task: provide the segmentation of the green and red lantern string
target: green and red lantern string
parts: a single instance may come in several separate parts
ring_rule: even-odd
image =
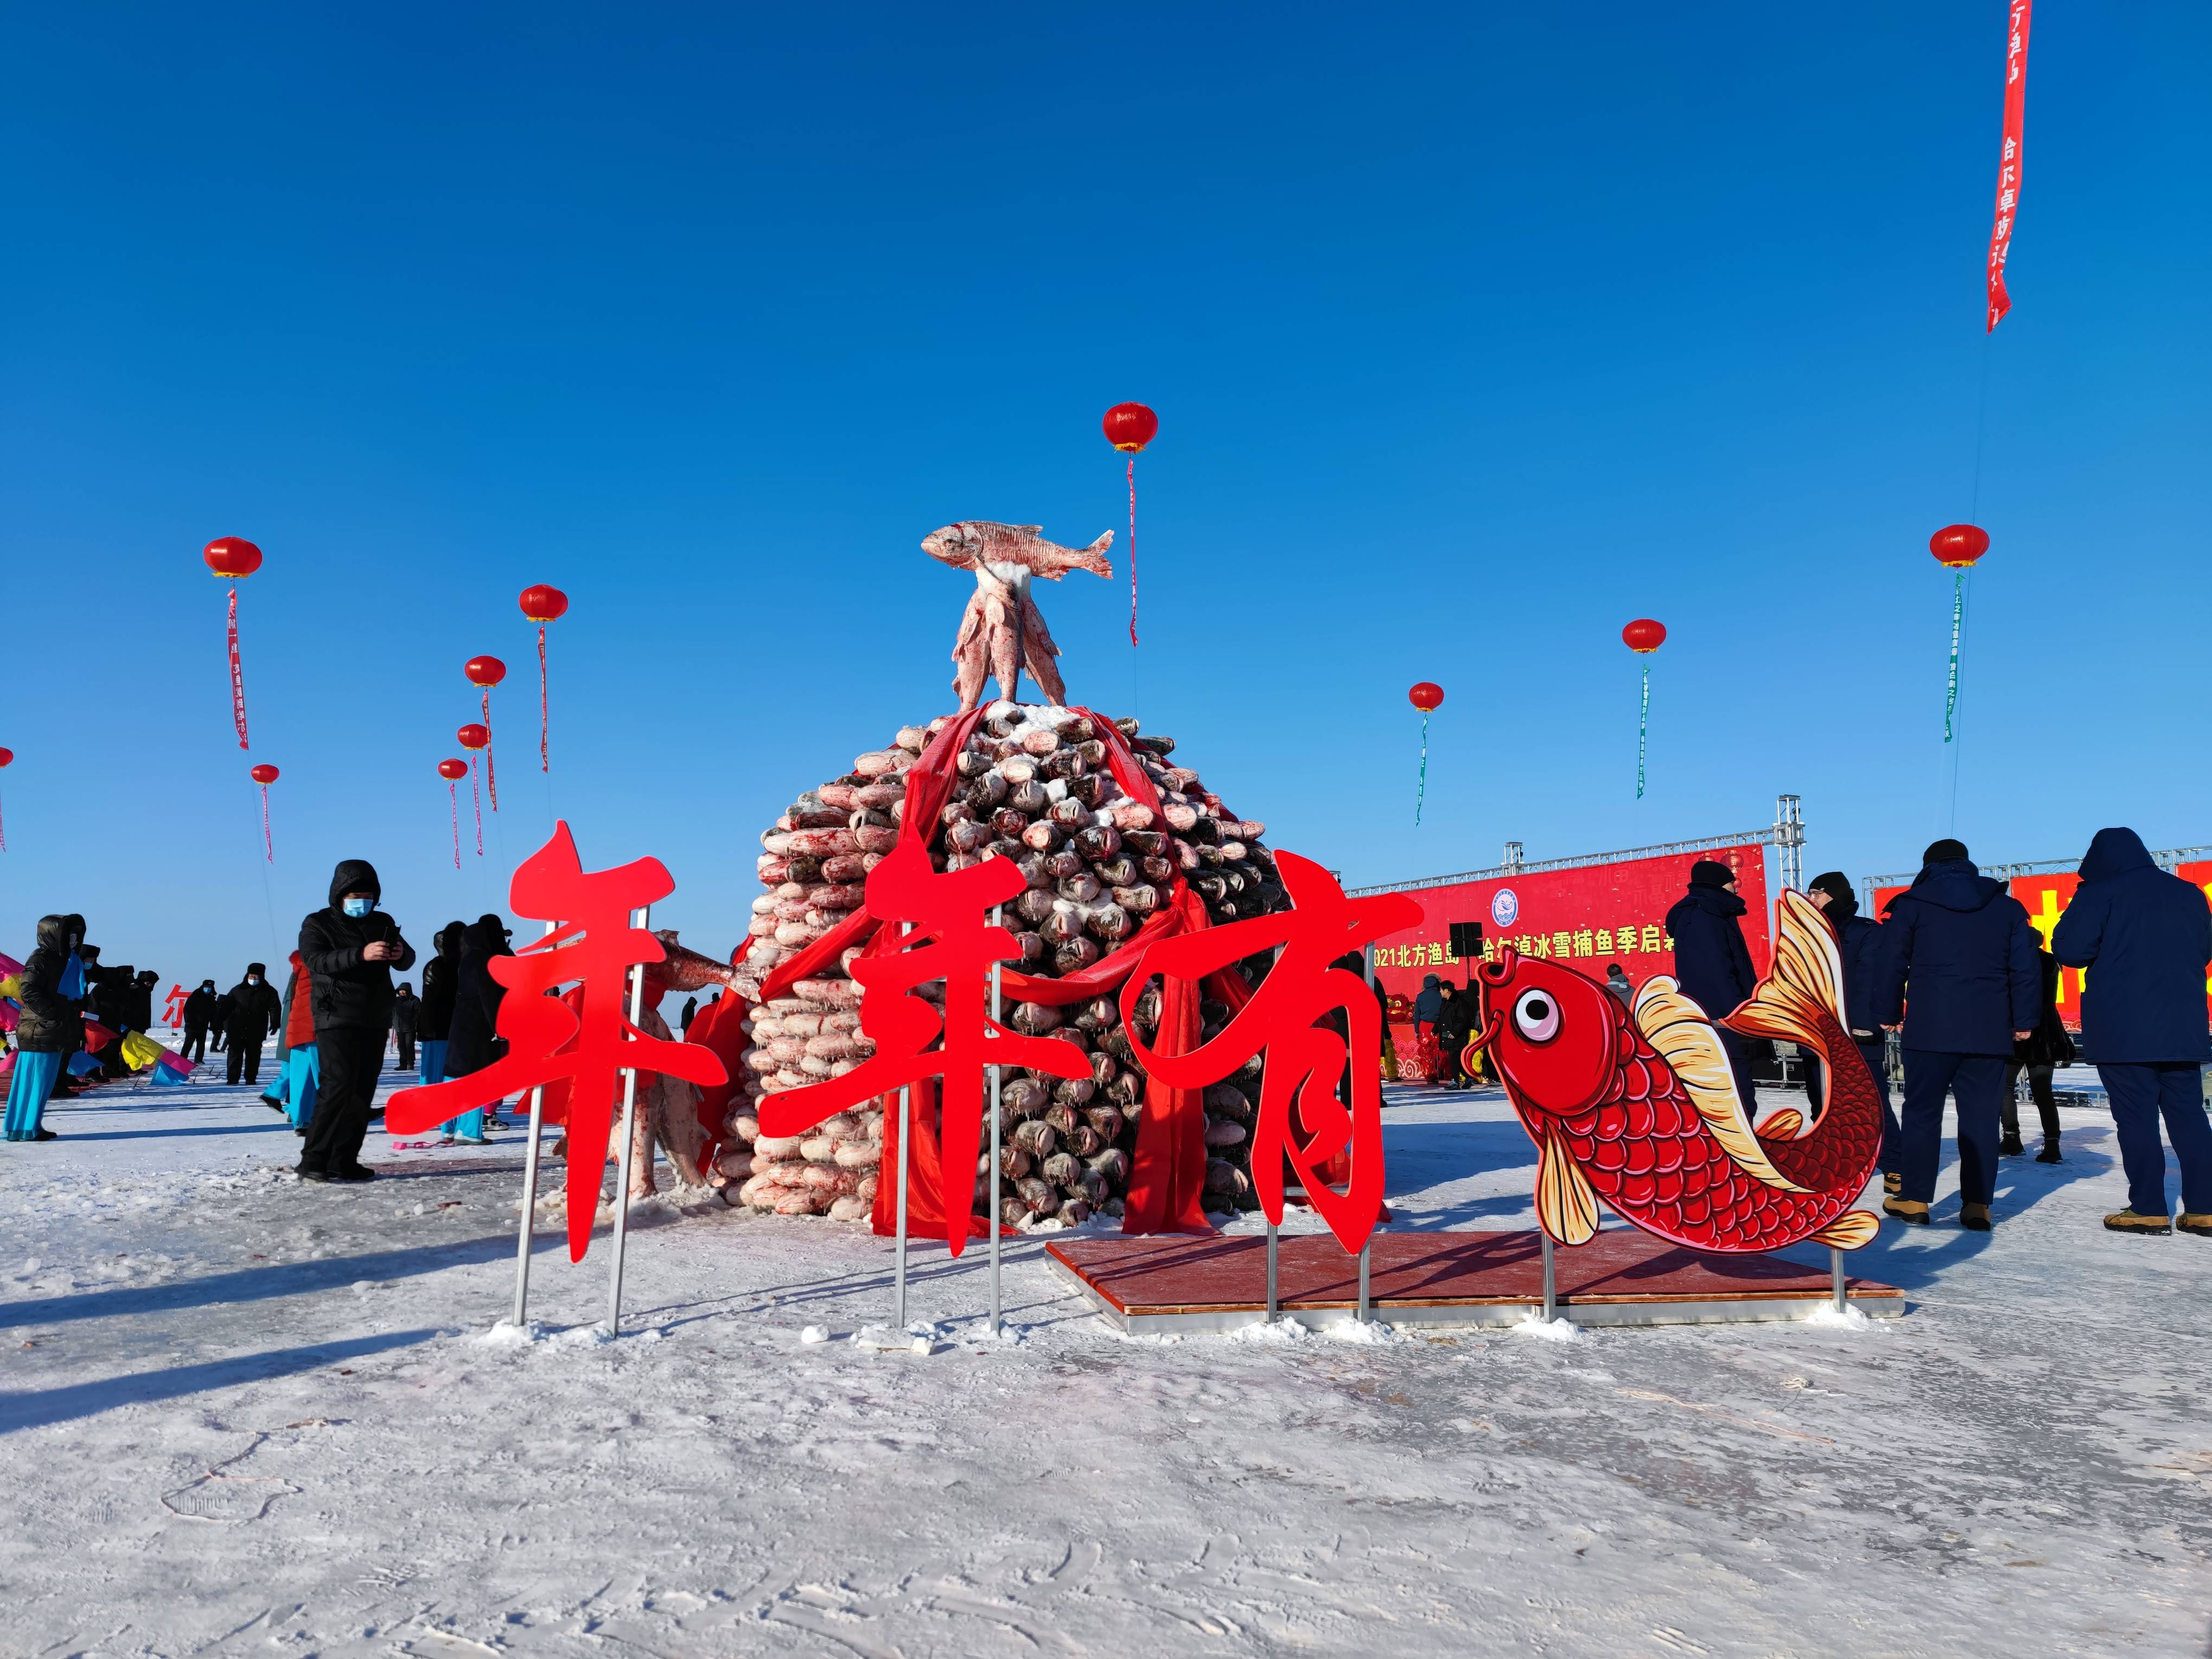
[[[1127,480],[1128,508],[1128,555],[1131,591],[1130,634],[1133,648],[1138,645],[1138,595],[1135,519],[1136,507],[1133,477],[1134,459],[1156,436],[1159,422],[1154,411],[1141,403],[1118,404],[1106,412],[1102,423],[1104,434],[1115,450],[1127,454]]]
[[[1409,702],[1422,712],[1419,768],[1417,787],[1416,828],[1420,825],[1425,802],[1426,763],[1429,716],[1444,700],[1444,690],[1434,683],[1423,681],[1416,684],[1407,692]]]
[[[437,770],[440,776],[449,783],[449,815],[452,830],[453,865],[457,871],[461,867],[460,846],[458,826],[457,783],[459,779],[468,775],[470,769],[468,763],[456,757],[442,758],[437,764]]]
[[[1929,539],[1930,552],[1941,564],[1954,572],[1954,592],[1950,643],[1943,740],[1950,744],[1954,737],[1954,719],[1960,689],[1960,653],[1962,630],[1964,581],[1966,574],[1987,551],[1990,541],[1985,531],[1971,524],[1955,524],[1939,530]]]
[[[274,765],[264,763],[251,767],[249,776],[259,786],[265,857],[269,862],[273,862],[273,842],[270,833],[268,786],[276,781],[280,775],[279,769]]]
[[[1649,660],[1668,637],[1664,625],[1652,618],[1638,618],[1624,626],[1621,636],[1626,646],[1643,659],[1639,712],[1638,750],[1636,796],[1639,800],[1645,795],[1650,675]]]

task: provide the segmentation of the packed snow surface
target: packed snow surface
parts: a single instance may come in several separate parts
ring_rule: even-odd
[[[2124,1200],[2108,1121],[2069,1109],[2063,1164],[2005,1161],[1993,1235],[1961,1231],[1949,1176],[1931,1229],[1888,1227],[1853,1267],[1908,1291],[1901,1321],[1579,1332],[1573,1340],[1330,1328],[1130,1339],[1115,1334],[1042,1264],[1045,1239],[1009,1241],[1004,1336],[987,1336],[985,1252],[916,1249],[906,1322],[890,1307],[891,1245],[857,1227],[732,1212],[702,1192],[666,1194],[630,1231],[623,1336],[604,1340],[609,1233],[573,1267],[544,1212],[527,1325],[510,1326],[520,1137],[479,1149],[366,1152],[386,1178],[361,1187],[301,1185],[289,1172],[297,1142],[249,1089],[106,1091],[51,1114],[62,1140],[0,1146],[1,1652],[28,1655],[835,1655],[873,1659],[1082,1655],[1688,1656],[2202,1654],[2211,1581],[2210,1240],[2110,1237],[2099,1220]],[[1390,1201],[1405,1229],[1530,1225],[1531,1146],[1498,1097],[1400,1088],[1386,1116]]]

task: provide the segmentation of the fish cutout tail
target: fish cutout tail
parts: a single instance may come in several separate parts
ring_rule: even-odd
[[[1825,1243],[1839,1249],[1856,1249],[1868,1243],[1879,1233],[1880,1218],[1869,1211],[1853,1210],[1846,1212],[1826,1227],[1813,1235],[1813,1242]]]
[[[1645,1039],[1673,1071],[1706,1125],[1732,1162],[1754,1179],[1784,1192],[1808,1190],[1785,1176],[1774,1165],[1752,1127],[1750,1104],[1740,1098],[1729,1055],[1717,1031],[1696,1002],[1681,993],[1674,978],[1660,974],[1647,981],[1637,994],[1632,1016]]]
[[[1844,1015],[1843,970],[1835,936],[1818,908],[1801,892],[1785,889],[1778,913],[1778,933],[1772,963],[1750,998],[1722,1022],[1741,1034],[1791,1041],[1811,1049],[1826,1061],[1832,1060],[1832,1045],[1843,1029]]]
[[[1597,1231],[1597,1199],[1586,1174],[1575,1160],[1557,1126],[1550,1127],[1542,1141],[1535,1196],[1540,1222],[1556,1242],[1571,1246],[1586,1243]]]

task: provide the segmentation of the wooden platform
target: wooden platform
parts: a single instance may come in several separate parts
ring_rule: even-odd
[[[1802,1320],[1832,1299],[1829,1273],[1777,1257],[1709,1255],[1672,1246],[1632,1228],[1615,1225],[1583,1246],[1555,1251],[1559,1313],[1580,1325],[1619,1326]],[[1231,1329],[1265,1316],[1267,1246],[1262,1237],[1087,1239],[1051,1243],[1047,1255],[1119,1328],[1132,1334]],[[1376,1232],[1371,1242],[1370,1285],[1371,1316],[1394,1324],[1443,1327],[1510,1325],[1541,1309],[1542,1279],[1540,1235],[1528,1231]],[[1358,1306],[1358,1262],[1326,1234],[1281,1237],[1278,1269],[1282,1314],[1316,1328],[1351,1316]],[[1904,1293],[1893,1286],[1851,1276],[1845,1281],[1848,1302],[1869,1317],[1897,1317],[1904,1312]]]

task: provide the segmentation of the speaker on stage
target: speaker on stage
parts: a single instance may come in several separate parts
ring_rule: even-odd
[[[1461,960],[1481,960],[1483,954],[1483,927],[1480,922],[1455,922],[1449,924],[1449,953]]]

